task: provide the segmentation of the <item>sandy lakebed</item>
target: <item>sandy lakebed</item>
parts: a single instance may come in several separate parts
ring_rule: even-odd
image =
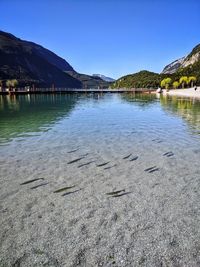
[[[4,108],[9,107],[0,123],[2,127],[0,153],[0,267],[49,266],[53,267],[92,266],[144,266],[166,267],[170,266],[193,267],[200,266],[200,164],[200,105],[196,104],[194,113],[187,112],[194,120],[188,120],[188,116],[181,115],[180,106],[175,112],[174,103],[165,101],[161,102],[153,96],[133,97],[114,95],[104,95],[99,98],[92,96],[57,96],[32,96],[27,101],[27,96],[21,96],[11,105],[7,105],[8,98],[3,98]],[[35,111],[40,103],[44,106],[40,114]],[[72,105],[69,111],[69,100]]]

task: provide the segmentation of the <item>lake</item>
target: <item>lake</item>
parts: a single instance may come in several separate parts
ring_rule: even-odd
[[[117,94],[39,94],[37,95],[0,96],[0,210],[1,214],[0,247],[0,266],[12,266],[18,262],[22,266],[199,266],[200,262],[199,244],[200,240],[200,192],[200,101],[177,97],[173,98],[153,95]]]

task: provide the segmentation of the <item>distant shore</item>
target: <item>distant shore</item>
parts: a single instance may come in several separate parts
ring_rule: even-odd
[[[6,95],[11,94],[9,95],[26,94],[33,94],[48,93],[46,94],[55,93],[149,93],[156,92],[155,89],[143,88],[120,88],[112,89],[106,88],[102,89],[90,88],[65,88],[40,88],[28,89],[28,90],[25,88],[19,88],[9,91],[8,90],[0,91],[0,95]]]
[[[46,94],[55,93],[136,93],[155,94],[157,89],[139,88],[134,88],[130,89],[126,88],[108,89],[95,89],[93,88],[89,89],[65,88],[56,88],[53,90],[50,88],[38,88],[34,90],[29,89],[31,90],[21,89],[22,88],[8,92],[10,91],[0,91],[0,95],[7,95],[32,94],[39,94],[48,93]],[[163,95],[188,97],[200,99],[200,87],[197,87],[197,88],[196,92],[194,88],[180,89],[173,90],[175,89],[173,89],[168,92],[164,89],[162,93],[163,93]]]
[[[197,87],[197,88],[196,92],[194,88],[182,89],[171,90],[168,92],[164,91],[163,93],[164,95],[177,96],[190,97],[195,98],[199,98],[200,100],[200,87]]]

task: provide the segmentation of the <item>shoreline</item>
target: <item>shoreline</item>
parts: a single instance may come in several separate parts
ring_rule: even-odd
[[[19,89],[14,91],[0,91],[0,95],[11,95],[30,94],[53,94],[60,93],[58,94],[73,93],[155,93],[156,91],[155,89],[139,88],[135,88],[129,89],[125,88],[111,89],[100,89],[90,88],[86,89],[68,88],[58,88],[53,90],[48,88],[39,88],[36,90],[30,90],[28,91],[23,89]]]
[[[114,89],[60,89],[55,90],[41,89],[33,91],[28,91],[22,90],[7,92],[9,91],[0,91],[0,95],[10,95],[31,94],[54,94],[79,93],[134,93],[153,94],[157,94],[157,93],[155,89],[150,89],[150,90],[145,88],[141,89],[123,89],[125,88],[118,89],[112,90]],[[200,99],[200,86],[198,86],[196,91],[195,92],[194,88],[178,89],[171,89],[171,90],[167,92],[164,88],[161,94],[165,96],[176,96],[194,98]]]
[[[188,97],[192,98],[196,98],[200,99],[200,87],[197,87],[197,89],[195,92],[194,88],[181,89],[171,90],[168,92],[165,91],[167,90],[163,90],[163,95],[176,96]]]

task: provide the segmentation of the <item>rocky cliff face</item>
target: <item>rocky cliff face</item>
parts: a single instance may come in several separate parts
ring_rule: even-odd
[[[181,66],[183,63],[185,59],[185,57],[181,58],[177,60],[176,60],[164,67],[163,72],[162,70],[162,74],[172,74],[176,72]]]
[[[189,66],[189,65],[193,65],[199,61],[200,61],[200,44],[196,46],[189,55],[186,56],[171,63],[165,67],[161,73],[162,74],[171,74],[175,73],[179,70],[183,68],[185,68]]]
[[[192,65],[199,61],[200,61],[200,44],[198,45],[197,45],[187,57],[186,57],[181,66],[182,68],[186,67],[190,65]]]

